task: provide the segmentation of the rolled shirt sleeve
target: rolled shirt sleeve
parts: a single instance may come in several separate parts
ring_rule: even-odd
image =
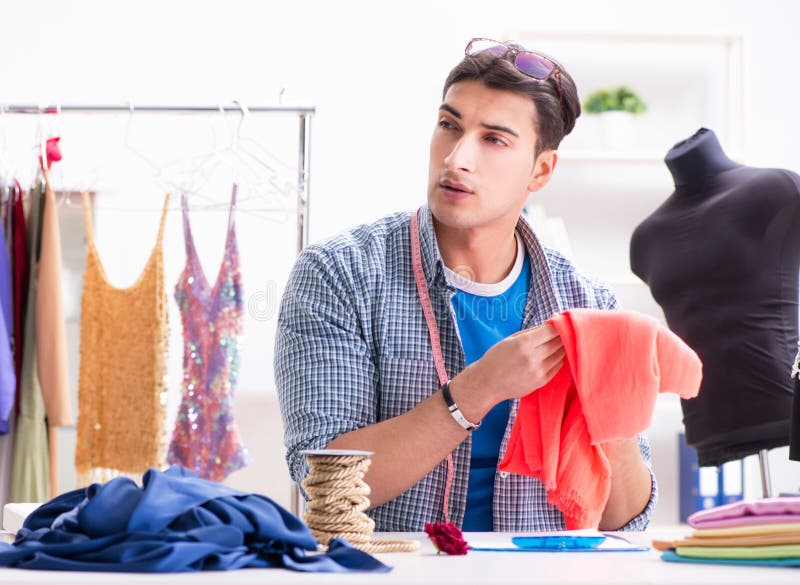
[[[285,431],[286,457],[292,479],[299,484],[309,470],[301,450],[324,448],[337,436],[375,423],[377,373],[372,350],[366,341],[360,325],[352,286],[337,267],[335,260],[319,247],[309,247],[301,253],[290,276],[281,304],[276,337],[275,368],[276,387]]]

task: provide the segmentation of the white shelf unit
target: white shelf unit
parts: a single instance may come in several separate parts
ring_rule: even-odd
[[[559,165],[548,187],[530,197],[529,205],[542,205],[547,216],[563,218],[573,259],[581,270],[599,277],[614,288],[623,307],[645,312],[663,320],[663,314],[644,283],[629,271],[629,242],[634,228],[674,191],[672,181],[663,159],[668,150],[703,126],[715,131],[729,156],[742,162],[746,161],[744,36],[732,33],[686,34],[529,30],[505,34],[525,46],[553,56],[572,74],[582,102],[592,91],[626,85],[638,93],[647,104],[647,112],[633,117],[633,141],[621,146],[604,142],[599,116],[583,112],[571,134],[565,138],[559,150]]]

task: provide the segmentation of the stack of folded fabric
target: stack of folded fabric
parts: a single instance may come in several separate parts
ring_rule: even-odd
[[[743,501],[697,512],[688,518],[688,522],[696,530],[690,536],[676,541],[664,541],[654,540],[653,544],[656,549],[663,551],[661,558],[665,561],[800,567],[800,497],[787,497],[769,498],[748,502]]]

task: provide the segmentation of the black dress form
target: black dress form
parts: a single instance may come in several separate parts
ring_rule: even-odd
[[[703,380],[698,398],[682,401],[687,442],[696,449],[700,466],[717,465],[767,449],[789,444],[791,432],[800,432],[800,421],[791,429],[794,384],[790,376],[798,340],[798,268],[800,264],[800,176],[787,170],[752,168],[735,163],[726,156],[713,132],[703,128],[690,138],[675,145],[664,159],[675,181],[675,192],[636,228],[630,242],[631,270],[646,282],[662,308],[670,328],[697,352],[703,363]]]

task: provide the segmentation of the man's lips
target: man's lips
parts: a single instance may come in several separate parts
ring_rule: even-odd
[[[461,193],[470,194],[474,192],[466,186],[457,182],[449,180],[445,180],[440,183],[440,186],[448,190]]]

